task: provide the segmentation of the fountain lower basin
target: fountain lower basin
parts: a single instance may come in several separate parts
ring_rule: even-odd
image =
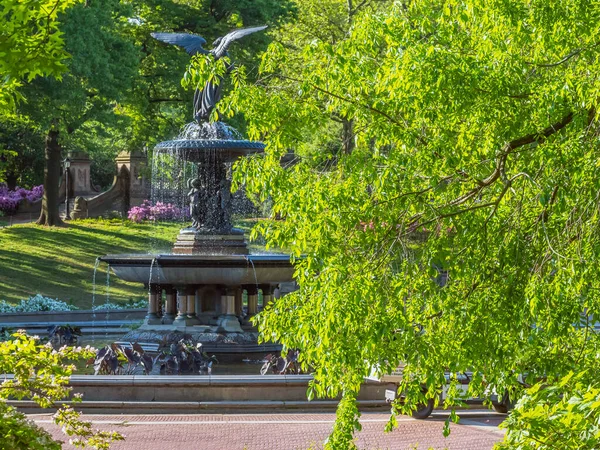
[[[272,301],[277,286],[293,281],[294,269],[288,255],[273,254],[265,255],[207,255],[159,254],[155,255],[121,254],[104,256],[99,259],[108,264],[117,277],[125,281],[143,283],[149,290],[149,310],[141,329],[169,332],[175,330],[191,333],[245,333],[255,341],[254,330],[248,319],[259,312],[259,291],[262,291],[262,308]],[[243,302],[243,292],[247,294],[247,307],[245,312]]]
[[[148,284],[152,273],[152,282],[158,282],[174,286],[181,285],[222,285],[226,286],[276,284],[283,282],[293,281],[294,269],[288,255],[183,255],[162,254],[154,255],[120,254],[118,255],[107,255],[100,258],[103,262],[107,263],[118,277],[126,281]]]

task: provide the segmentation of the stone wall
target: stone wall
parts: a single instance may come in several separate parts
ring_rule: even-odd
[[[99,192],[93,187],[90,176],[91,172],[91,161],[86,152],[69,152],[71,163],[69,170],[69,180],[70,218],[77,219],[92,217],[98,217],[115,214],[125,218],[129,209],[133,206],[139,205],[150,196],[150,182],[146,177],[147,157],[141,152],[121,152],[116,159],[116,165],[117,173],[110,188],[103,192]],[[23,201],[19,206],[16,213],[9,219],[13,221],[34,221],[40,216],[42,201],[33,202]],[[67,188],[64,175],[60,181],[59,194],[59,202],[61,206],[65,203]]]

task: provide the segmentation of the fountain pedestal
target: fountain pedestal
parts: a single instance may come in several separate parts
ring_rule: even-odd
[[[244,238],[243,232],[233,229],[230,233],[224,234],[210,234],[190,228],[181,229],[173,248],[173,253],[183,255],[246,255],[249,253]]]

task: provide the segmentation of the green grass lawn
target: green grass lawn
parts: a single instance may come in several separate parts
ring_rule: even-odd
[[[178,223],[138,224],[122,220],[87,219],[69,222],[68,227],[40,227],[32,224],[16,225],[0,229],[0,299],[13,303],[38,293],[43,295],[72,303],[82,309],[89,308],[92,302],[92,282],[96,258],[107,254],[124,253],[141,253],[169,251],[182,224]],[[123,282],[111,273],[109,293],[111,302],[125,302],[130,299],[144,298],[147,294],[142,285]],[[96,274],[96,304],[104,303],[106,299],[107,265],[101,263]]]

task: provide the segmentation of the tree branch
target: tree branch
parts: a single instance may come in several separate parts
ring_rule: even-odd
[[[519,173],[510,179],[506,179],[505,166],[508,156],[518,148],[535,142],[542,143],[545,139],[561,130],[569,124],[573,119],[573,113],[569,113],[561,119],[538,133],[532,133],[509,142],[503,147],[498,157],[496,168],[488,177],[481,181],[477,181],[477,186],[465,194],[438,208],[438,210],[444,208],[461,205],[478,195],[484,188],[491,185],[500,178],[505,179],[505,186],[499,197],[492,202],[477,204],[473,206],[438,215],[424,222],[420,222],[424,215],[423,212],[414,215],[410,220],[405,232],[398,237],[402,237],[413,232],[420,227],[426,226],[438,220],[455,216],[467,212],[492,206],[495,207],[486,221],[491,218],[513,181],[520,176],[524,176],[524,173]]]
[[[530,64],[538,66],[536,67],[541,67],[550,68],[558,66],[566,62],[575,56],[579,55],[580,53],[586,49],[587,48],[579,48],[581,49],[576,49],[574,50],[570,53],[560,60],[554,63],[539,64],[531,63],[527,63]]]
[[[152,98],[148,101],[151,103],[170,102],[184,102],[184,100],[182,99],[161,98]]]
[[[316,90],[325,94],[333,97],[348,103],[365,108],[372,112],[384,117],[392,123],[399,126],[406,126],[406,123],[402,123],[395,119],[387,113],[383,111],[377,109],[369,105],[356,100],[350,99],[339,95],[322,88],[310,82],[311,87]],[[295,82],[302,83],[303,81],[295,78],[280,74],[278,74],[279,77],[290,80]]]
[[[561,130],[569,124],[573,119],[574,113],[570,112],[557,122],[549,126],[540,132],[527,135],[509,142],[503,148],[498,157],[496,167],[492,173],[478,184],[479,185],[465,194],[450,202],[448,206],[457,206],[467,201],[477,195],[484,188],[492,184],[504,173],[506,161],[509,155],[516,149],[535,142],[539,144],[543,143],[545,139]]]

